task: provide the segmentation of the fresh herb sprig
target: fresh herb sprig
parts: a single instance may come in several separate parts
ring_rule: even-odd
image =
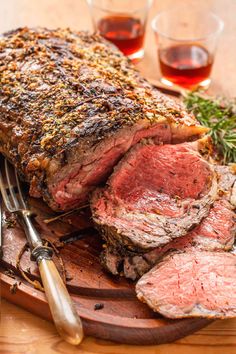
[[[214,144],[216,148],[217,154],[224,164],[231,163],[236,163],[236,100],[216,99],[207,98],[201,94],[196,92],[193,92],[185,96],[184,101],[188,111],[192,112],[200,123],[205,126],[209,127],[211,129],[209,133],[212,138]]]

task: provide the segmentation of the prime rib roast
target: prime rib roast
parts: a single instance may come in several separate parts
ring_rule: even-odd
[[[134,280],[139,278],[136,288],[138,298],[163,315],[172,318],[201,316],[219,318],[236,316],[236,278],[235,274],[236,258],[233,249],[235,235],[236,177],[232,167],[216,165],[209,157],[211,146],[209,139],[203,137],[209,128],[202,127],[193,116],[188,114],[181,104],[163,95],[149,84],[119,50],[96,34],[59,29],[55,30],[21,28],[4,34],[0,38],[0,151],[16,166],[22,179],[29,183],[31,196],[44,199],[54,211],[65,211],[90,204],[94,222],[105,241],[101,260],[107,270],[116,275],[122,274]]]
[[[42,197],[54,210],[67,210],[86,203],[89,194],[97,185],[106,180],[113,167],[129,148],[144,138],[153,137],[156,142],[173,143],[195,139],[207,131],[177,103],[161,94],[144,80],[124,56],[113,46],[97,35],[90,35],[84,32],[73,32],[69,30],[55,30],[22,28],[5,34],[0,39],[0,71],[1,75],[0,92],[0,149],[17,167],[23,178],[30,183],[30,195],[36,197]]]

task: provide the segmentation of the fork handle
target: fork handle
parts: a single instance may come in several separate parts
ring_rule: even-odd
[[[53,319],[58,332],[64,340],[74,345],[78,345],[82,341],[83,337],[83,329],[81,321],[72,302],[72,301],[64,283],[52,259],[40,258],[39,256],[38,263],[39,269],[43,285],[45,290],[45,294],[50,308]]]
[[[45,290],[45,294],[47,299],[54,323],[59,333],[63,339],[72,344],[77,345],[83,340],[83,330],[82,323],[68,292],[68,291],[51,257],[51,253],[48,247],[43,246],[41,238],[31,220],[31,214],[30,210],[21,210],[18,214],[30,245],[32,259],[37,261],[43,285]]]

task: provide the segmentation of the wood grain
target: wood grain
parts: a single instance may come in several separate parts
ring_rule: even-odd
[[[59,338],[53,325],[46,321],[36,317],[28,312],[3,300],[2,301],[2,324],[5,323],[1,330],[0,339],[0,354],[14,353],[19,354],[54,354],[58,353],[63,354],[71,354],[75,353],[80,354],[143,354],[202,354],[231,354],[235,353],[236,341],[236,321],[232,320],[221,321],[217,321],[206,328],[192,335],[171,344],[155,346],[139,346],[121,345],[110,342],[89,337],[87,337],[79,347],[75,348],[64,342]]]
[[[133,353],[142,354],[146,353],[153,354],[204,354],[234,354],[236,349],[236,320],[216,321],[205,329],[172,344],[147,347],[120,345],[87,337],[79,348],[74,348],[62,342],[51,324],[7,302],[2,299],[1,310],[0,354],[11,353],[28,353],[32,354],[45,353],[59,353],[114,354]],[[0,32],[21,26],[28,25],[32,26],[39,25],[50,27],[69,26],[75,29],[91,29],[91,22],[85,0],[42,0],[38,1],[26,0],[10,0],[1,2],[0,21]],[[194,10],[195,5],[213,10],[221,16],[225,22],[225,29],[220,41],[213,70],[212,77],[211,93],[235,96],[236,77],[235,73],[236,53],[236,23],[235,19],[236,7],[236,0],[181,0],[185,2]],[[149,27],[146,38],[146,54],[144,60],[137,65],[144,76],[158,79],[160,74],[156,58],[156,47],[153,35]],[[158,11],[168,8],[176,4],[176,0],[154,0],[154,4],[150,14],[149,22]]]

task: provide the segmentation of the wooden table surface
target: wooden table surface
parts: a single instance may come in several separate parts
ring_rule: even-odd
[[[37,354],[42,353],[46,354],[57,353],[115,354],[132,353],[142,354],[146,353],[153,354],[165,354],[169,353],[178,354],[232,354],[236,352],[236,319],[215,322],[206,328],[173,344],[162,345],[158,346],[140,347],[117,344],[87,337],[79,348],[75,348],[63,342],[58,336],[52,324],[37,317],[1,299],[1,308],[0,354],[12,353]],[[26,25],[31,26],[41,25],[53,28],[58,27],[70,27],[76,29],[91,29],[91,22],[86,2],[85,0],[10,0],[2,1],[0,15],[0,32]],[[181,3],[186,2],[193,10],[196,5],[207,10],[210,9],[219,14],[225,22],[225,30],[220,40],[212,75],[212,84],[210,89],[211,93],[236,96],[235,88],[236,82],[236,0],[182,0]],[[159,70],[156,59],[156,47],[152,32],[148,22],[145,50],[145,57],[138,67],[145,77],[159,79]],[[155,0],[150,13],[149,22],[158,11],[168,8],[176,4],[176,0]]]

